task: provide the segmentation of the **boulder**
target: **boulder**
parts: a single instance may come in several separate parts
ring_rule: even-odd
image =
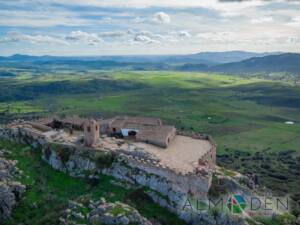
[[[95,209],[91,211],[89,219],[92,224],[97,224],[101,223],[109,225],[126,225],[130,224],[147,225],[152,225],[152,223],[145,218],[140,215],[138,211],[130,206],[120,202],[112,203],[107,203],[102,201]]]

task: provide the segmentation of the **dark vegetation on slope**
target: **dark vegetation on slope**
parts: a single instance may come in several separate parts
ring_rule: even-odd
[[[3,71],[0,70],[0,78],[7,77],[13,77],[17,75],[11,72]]]
[[[26,83],[17,83],[13,79],[12,81],[6,80],[0,82],[4,84],[0,86],[0,101],[9,101],[26,100],[30,100],[46,95],[54,95],[73,94],[90,93],[94,93],[101,92],[102,94],[129,90],[135,90],[144,87],[144,85],[139,84],[126,81],[113,81],[109,79],[98,78],[98,79],[79,80],[71,81],[73,80],[51,81],[34,82]]]
[[[298,189],[300,182],[299,178],[300,174],[300,156],[294,156],[295,150],[283,150],[277,153],[272,152],[270,149],[265,149],[264,151],[260,151],[253,153],[246,152],[234,149],[225,149],[225,154],[219,155],[218,158],[218,164],[234,170],[240,171],[244,174],[255,173],[259,177],[259,184],[265,186],[271,190],[276,190],[279,195],[284,196],[287,194],[291,194],[292,199],[297,202],[300,201],[300,193]],[[284,181],[285,185],[281,185]],[[255,168],[255,172],[254,172],[253,168]]]
[[[167,72],[131,72],[127,71],[119,72],[113,72],[89,70],[62,70],[58,69],[54,72],[31,70],[24,70],[16,72],[17,77],[0,79],[0,97],[3,101],[0,105],[0,118],[2,122],[6,122],[10,119],[52,115],[58,114],[62,116],[73,115],[100,117],[108,117],[122,114],[160,117],[167,123],[174,124],[180,131],[203,133],[213,136],[218,144],[219,163],[223,166],[245,172],[257,173],[262,184],[279,193],[287,191],[294,196],[299,196],[299,186],[295,169],[290,174],[287,168],[298,168],[297,163],[292,166],[291,161],[298,161],[300,140],[300,109],[299,105],[300,97],[300,89],[299,85],[289,82],[210,74]],[[279,153],[289,151],[290,161],[280,161]],[[258,151],[263,154],[263,160],[253,160]],[[240,153],[242,156],[236,156],[235,150],[251,155],[245,157]],[[256,162],[262,165],[266,161],[266,167],[257,166],[252,162]],[[295,125],[286,125],[285,121],[294,121]],[[286,183],[285,187],[280,186],[282,182]],[[269,169],[268,162],[272,162]]]

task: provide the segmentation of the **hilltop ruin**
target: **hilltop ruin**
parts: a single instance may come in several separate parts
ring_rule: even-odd
[[[148,187],[152,197],[162,205],[177,213],[184,218],[185,214],[179,210],[187,197],[202,198],[206,197],[212,182],[212,174],[216,161],[216,146],[213,141],[200,135],[188,136],[176,134],[175,126],[163,125],[160,119],[133,117],[117,117],[105,120],[85,119],[77,117],[62,119],[43,119],[35,121],[16,121],[8,125],[0,131],[0,136],[16,141],[26,143],[42,150],[42,157],[54,168],[70,174],[72,176],[97,178],[97,174],[103,173],[128,182]]]

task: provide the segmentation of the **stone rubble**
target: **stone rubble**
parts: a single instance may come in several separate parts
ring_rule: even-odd
[[[11,214],[12,210],[17,203],[20,199],[22,195],[25,191],[26,187],[19,182],[14,181],[14,175],[23,173],[16,167],[17,161],[9,160],[8,160],[3,157],[9,154],[8,150],[3,149],[1,150],[0,151],[0,221],[7,219]]]
[[[100,204],[95,208],[91,211],[89,219],[92,224],[97,224],[102,223],[110,225],[118,224],[123,225],[133,224],[146,225],[151,225],[152,223],[140,215],[137,210],[125,204],[120,202],[115,202],[117,203],[102,203]]]
[[[63,211],[62,215],[59,219],[61,225],[66,225],[82,223],[100,224],[113,225],[127,225],[131,224],[144,225],[152,225],[152,223],[140,215],[138,211],[130,206],[121,202],[109,203],[103,198],[97,201],[90,200],[86,207],[84,204],[73,201],[69,201],[68,208]]]

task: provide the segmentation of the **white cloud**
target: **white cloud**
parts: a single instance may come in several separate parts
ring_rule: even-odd
[[[208,32],[204,33],[200,33],[195,36],[200,40],[210,41],[213,42],[222,43],[231,42],[235,40],[236,36],[233,32]]]
[[[161,33],[156,33],[149,31],[135,31],[131,30],[123,31],[108,31],[96,33],[90,33],[79,30],[73,31],[66,35],[59,36],[41,35],[31,35],[19,33],[10,33],[6,36],[0,39],[0,43],[15,42],[29,42],[35,44],[62,44],[67,45],[76,43],[77,44],[97,45],[106,43],[114,45],[131,43],[132,44],[136,43],[145,44],[162,44],[173,43],[185,40],[191,38],[190,32],[184,31],[176,31]]]
[[[83,26],[88,25],[88,21],[86,19],[78,18],[76,13],[70,11],[64,10],[55,9],[55,10],[50,7],[45,7],[45,9],[41,9],[15,10],[1,10],[1,2],[0,0],[0,25],[4,26],[19,27],[47,27],[63,25],[72,26]]]
[[[155,33],[148,31],[142,31],[138,32],[135,32],[134,35],[134,41],[142,42],[150,44],[156,43],[155,44],[161,43],[162,44],[175,43],[180,41],[184,41],[186,39],[191,37],[191,35],[186,31],[175,31],[163,33]]]
[[[178,31],[178,36],[182,38],[191,38],[191,34],[189,32],[185,31],[180,31],[179,33]]]
[[[228,18],[232,18],[237,17],[243,15],[241,11],[223,11],[225,12],[221,12],[220,15],[223,17]]]
[[[159,43],[159,42],[155,40],[150,38],[150,37],[143,35],[136,35],[134,39],[134,41],[144,43],[150,44],[155,43]]]
[[[157,44],[161,43],[159,41],[152,38],[152,34],[149,32],[143,32],[136,34],[134,38],[135,43],[136,42],[150,44]]]
[[[99,37],[108,38],[116,38],[125,36],[129,34],[129,32],[121,31],[105,31],[107,32],[102,32],[98,34]]]
[[[294,27],[296,27],[300,28],[300,17],[296,17],[292,18],[287,24],[286,22],[286,25]]]
[[[45,43],[45,48],[52,49],[58,52],[66,49],[81,54],[83,48],[91,50],[100,49],[103,54],[112,54],[127,48],[126,54],[147,53],[167,54],[171,52],[182,51],[192,52],[202,50],[214,50],[218,51],[240,49],[252,51],[299,51],[300,47],[299,37],[300,33],[300,19],[299,14],[300,4],[292,1],[276,0],[268,1],[252,0],[223,2],[229,0],[160,0],[78,0],[18,0],[0,1],[0,26],[5,26],[5,30],[21,31],[27,34],[0,35],[0,42],[18,42]],[[73,45],[60,48],[48,47],[47,43],[66,44]],[[10,48],[18,52],[21,46],[27,46],[23,43]],[[0,51],[8,45],[1,44]],[[161,43],[153,48],[150,44]],[[107,48],[107,53],[101,50]],[[36,48],[42,49],[39,44]],[[6,53],[10,49],[6,47]]]
[[[251,20],[252,25],[253,24],[257,24],[266,23],[273,22],[274,21],[272,17],[263,17],[259,18],[255,18]]]
[[[91,6],[108,7],[135,8],[159,7],[180,8],[189,8],[200,7],[214,9],[222,9],[227,10],[234,9],[234,10],[246,8],[252,6],[260,6],[268,3],[268,1],[257,0],[245,1],[230,1],[208,0],[190,0],[186,1],[180,0],[131,0],[123,1],[125,0],[84,0],[86,1],[78,0],[43,0],[43,2],[47,2],[64,4],[73,5],[79,5],[83,6],[87,5]],[[41,1],[39,0],[23,0],[29,3],[35,1]],[[278,2],[283,0],[274,0]]]
[[[147,19],[145,18],[143,18],[139,16],[137,17],[135,17],[132,21],[136,23],[142,23],[147,21]]]
[[[163,12],[159,12],[155,14],[154,13],[153,21],[160,23],[164,23],[166,24],[171,22],[171,19],[169,15]]]
[[[96,45],[104,41],[98,36],[99,35],[93,33],[89,33],[78,30],[79,31],[72,31],[67,37],[66,35],[66,40],[68,40],[78,42],[84,43],[90,45]]]
[[[298,36],[290,36],[292,37],[288,37],[286,40],[287,43],[293,43],[291,44],[300,43],[300,37]]]
[[[158,40],[163,43],[168,43],[168,42],[172,43],[177,42],[179,41],[176,36],[173,35],[175,34],[171,34],[172,33],[168,34],[155,34],[154,37]]]
[[[68,42],[60,38],[50,36],[46,35],[30,35],[18,33],[9,33],[8,36],[1,39],[0,42],[28,42],[34,44],[51,44],[68,45]]]
[[[275,35],[271,32],[266,32],[254,33],[250,31],[248,32],[240,31],[242,32],[213,32],[201,33],[196,35],[197,39],[193,43],[198,44],[214,46],[234,46],[233,50],[238,46],[242,46],[249,47],[250,45],[250,51],[254,51],[251,49],[262,48],[260,49],[267,48],[272,51],[276,51],[273,46],[281,46],[280,51],[287,51],[283,49],[288,45],[295,45],[300,43],[300,37],[287,34]]]

